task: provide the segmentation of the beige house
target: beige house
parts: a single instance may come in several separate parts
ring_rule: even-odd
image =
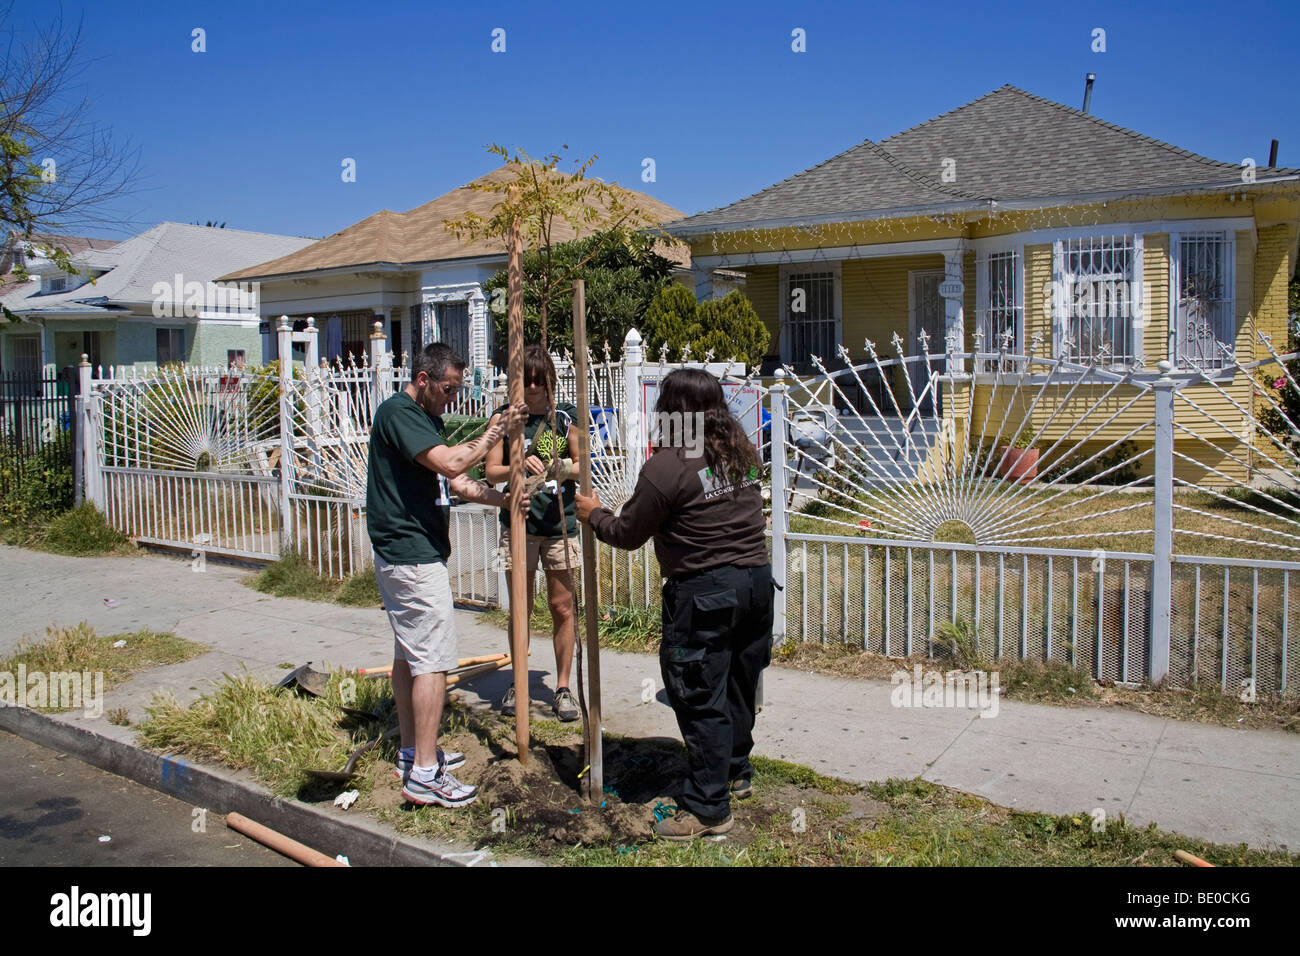
[[[475,367],[490,366],[492,355],[489,315],[481,285],[506,264],[506,254],[497,242],[459,240],[446,230],[443,222],[473,212],[488,218],[499,197],[496,193],[472,190],[467,184],[407,212],[382,211],[295,253],[223,276],[226,280],[260,282],[264,357],[268,361],[276,357],[275,325],[280,315],[289,315],[298,329],[312,316],[321,334],[321,356],[329,359],[366,353],[374,321],[382,322],[394,352],[407,353],[432,341],[447,341]],[[683,213],[645,194],[629,191],[631,202],[659,223],[682,218]],[[681,262],[683,276],[690,277],[682,246],[666,246],[662,254]],[[553,240],[561,243],[577,236],[566,222],[558,221]],[[475,182],[503,182],[512,174],[503,166]]]

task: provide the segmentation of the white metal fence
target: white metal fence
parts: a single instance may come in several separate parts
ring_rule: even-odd
[[[932,652],[944,634],[966,634],[982,658],[1065,661],[1109,680],[1213,681],[1229,692],[1285,693],[1300,644],[1294,593],[1300,580],[1300,431],[1296,355],[1280,355],[1264,340],[1264,359],[1243,363],[1225,348],[1202,368],[1145,370],[1102,354],[1080,361],[1000,348],[987,351],[978,333],[973,351],[931,352],[924,334],[911,357],[896,336],[893,359],[879,359],[868,341],[866,361],[853,362],[844,348],[834,369],[811,355],[814,374],[760,379],[742,367],[712,363],[763,455],[777,602],[777,633],[788,640],[849,644],[893,657]],[[318,366],[314,328],[281,331],[281,355],[298,339],[307,346],[306,366],[248,370],[184,369],[127,377],[81,375],[85,490],[118,529],[147,543],[268,561],[296,548],[324,574],[341,577],[366,571],[372,562],[363,509],[369,432],[375,408],[409,378],[392,365],[381,334],[360,366]],[[653,389],[674,364],[649,361],[632,331],[621,362],[593,362],[587,388],[592,410],[593,474],[603,502],[616,508],[630,493],[646,451]],[[458,599],[483,606],[502,603],[505,588],[497,557],[498,517],[492,509],[464,504],[453,509],[451,579]],[[657,609],[661,579],[651,546],[627,553],[598,546],[598,604],[646,610]],[[486,371],[463,395],[462,413],[490,412],[503,398]],[[561,399],[577,397],[571,363],[561,358]]]

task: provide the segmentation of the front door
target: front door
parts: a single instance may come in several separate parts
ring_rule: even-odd
[[[910,333],[905,354],[918,356],[922,354],[919,336],[923,329],[928,334],[928,350],[931,354],[943,352],[945,347],[946,313],[944,300],[939,293],[939,287],[946,275],[943,270],[911,273],[910,304]],[[927,364],[922,358],[909,364],[913,392],[920,397],[928,384]],[[938,409],[930,394],[920,401],[920,411],[927,415],[937,414]],[[938,363],[931,363],[935,371],[939,370]]]

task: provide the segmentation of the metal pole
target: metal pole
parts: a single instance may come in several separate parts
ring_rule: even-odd
[[[293,373],[293,333],[286,314],[282,315],[277,329],[280,391],[280,460],[279,464],[280,518],[280,551],[281,557],[293,548],[293,521],[290,496],[293,447],[292,413],[293,403],[292,377]]]
[[[1173,367],[1169,361],[1160,361],[1157,366],[1161,377],[1153,383],[1155,400],[1154,489],[1154,530],[1151,610],[1151,639],[1149,661],[1151,683],[1159,682],[1168,675],[1170,668],[1172,585],[1173,482],[1174,454],[1173,442],[1175,382],[1169,377]]]
[[[72,432],[71,434],[74,471],[74,504],[80,506],[86,497],[84,485],[86,481],[88,460],[87,448],[93,449],[93,444],[86,441],[87,436],[91,434],[89,409],[91,368],[87,354],[83,353],[77,371]]]
[[[771,433],[770,446],[771,471],[770,492],[772,542],[771,546],[773,578],[778,587],[774,594],[773,645],[778,646],[785,641],[787,622],[787,602],[785,590],[787,583],[787,549],[788,517],[786,509],[786,426],[788,411],[788,397],[783,371],[778,369],[775,383],[770,390]]]

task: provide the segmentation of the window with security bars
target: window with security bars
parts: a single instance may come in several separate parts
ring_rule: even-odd
[[[376,317],[373,311],[367,310],[341,313],[342,329],[341,357],[345,361],[351,360],[360,363],[369,355],[370,347],[369,338],[373,330],[373,323]]]
[[[1021,290],[1020,253],[1014,249],[983,255],[978,263],[977,284],[979,326],[983,334],[981,350],[987,352],[999,351],[1004,347],[1011,354],[1023,354],[1023,295]],[[995,371],[998,363],[996,359],[986,359],[982,362],[984,371]]]
[[[1232,242],[1224,232],[1179,234],[1173,260],[1175,300],[1174,333],[1177,362],[1181,366],[1222,368],[1226,360],[1221,345],[1232,346],[1235,339],[1234,299],[1232,289]]]
[[[1141,297],[1140,282],[1141,239],[1137,235],[1087,237],[1061,240],[1055,244],[1056,278],[1054,293],[1058,354],[1072,360],[1102,364],[1127,363],[1140,357],[1141,351],[1136,322]]]
[[[835,310],[835,274],[831,272],[793,273],[787,277],[787,288],[782,331],[782,361],[797,370],[811,367],[810,356],[817,355],[827,362],[835,359],[838,343]]]

